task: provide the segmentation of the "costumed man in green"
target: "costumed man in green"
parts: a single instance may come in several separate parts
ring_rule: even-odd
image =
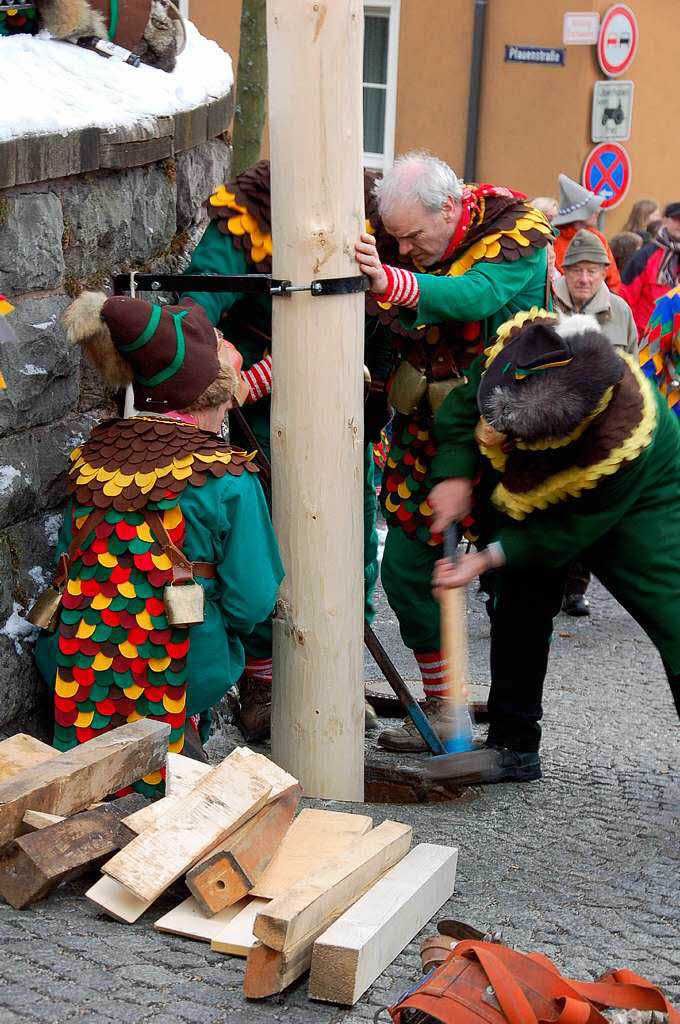
[[[243,172],[231,183],[218,187],[208,201],[207,208],[211,222],[194,252],[186,273],[240,275],[248,273],[270,274],[272,252],[269,161],[263,160]],[[197,291],[184,293],[181,301],[199,304],[208,317],[238,349],[244,360],[243,378],[250,386],[241,412],[268,461],[270,457],[270,422],[272,378],[271,338],[272,299],[269,294],[212,293]],[[391,342],[378,323],[370,320],[366,334],[365,359],[371,380],[365,411],[364,506],[364,560],[365,618],[370,623],[374,615],[372,596],[378,575],[375,483],[373,473],[372,442],[380,440],[380,430],[387,418],[383,382],[391,366]],[[268,619],[258,625],[246,641],[246,665],[240,685],[240,727],[248,739],[264,738],[269,732],[271,705],[272,647],[272,622]],[[249,442],[239,433],[238,422],[230,416],[230,434],[247,447]]]
[[[272,609],[284,571],[253,456],[223,443],[220,432],[224,417],[240,384],[240,358],[199,307],[157,306],[142,300],[85,292],[69,308],[64,316],[69,340],[83,345],[113,391],[132,383],[138,416],[104,421],[71,456],[67,484],[70,500],[58,543],[55,585],[63,592],[55,633],[42,632],[36,646],[37,667],[54,692],[55,746],[65,751],[119,724],[147,716],[171,724],[170,751],[182,751],[187,720],[207,711],[238,681],[244,666],[243,640]],[[136,787],[149,794],[162,785],[161,773],[153,773]],[[178,594],[192,602],[188,625],[177,603]]]
[[[484,466],[475,523],[485,549],[462,556],[454,567],[447,559],[438,563],[434,578],[435,588],[463,586],[480,573],[500,567],[498,594],[505,629],[513,632],[514,646],[492,648],[489,745],[498,750],[497,775],[505,778],[509,752],[526,779],[540,777],[539,746],[543,688],[554,616],[559,610],[569,562],[581,558],[651,638],[661,655],[677,710],[680,715],[680,465],[680,430],[662,395],[644,375],[635,358],[604,343],[600,326],[592,316],[576,316],[558,325],[555,316],[538,309],[518,315],[500,328],[495,344],[487,350],[478,396],[480,418],[476,434]],[[450,775],[460,781],[472,781],[456,770],[453,756]]]
[[[388,387],[389,399],[397,412],[381,497],[388,530],[382,566],[382,580],[390,604],[397,616],[403,640],[414,653],[422,675],[428,717],[436,729],[445,733],[451,726],[446,700],[448,693],[446,665],[441,652],[439,609],[431,593],[431,574],[441,548],[443,526],[468,514],[478,457],[473,434],[476,421],[476,391],[481,369],[481,351],[498,326],[516,311],[545,303],[548,292],[546,245],[552,231],[543,214],[529,206],[522,195],[493,185],[465,186],[444,162],[418,151],[403,156],[375,187],[378,208],[372,234],[363,235],[355,247],[360,268],[371,278],[374,315],[391,328],[401,359]],[[390,750],[423,750],[425,744],[408,719],[402,728],[383,731],[378,742]],[[439,436],[444,424],[446,443]]]

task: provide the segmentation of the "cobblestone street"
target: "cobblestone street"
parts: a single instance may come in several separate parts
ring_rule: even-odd
[[[545,952],[573,977],[592,978],[607,968],[628,966],[662,985],[673,1000],[680,1000],[679,883],[680,752],[677,721],[659,659],[639,629],[598,585],[592,587],[590,620],[559,619],[547,687],[542,782],[474,788],[464,800],[449,804],[364,807],[377,823],[390,816],[413,824],[415,840],[459,846],[456,894],[438,916],[451,916],[481,927],[501,928],[508,943]],[[308,1001],[305,979],[279,997],[248,1004],[241,993],[244,961],[212,953],[206,945],[154,932],[151,923],[185,896],[179,883],[133,927],[113,922],[82,897],[90,877],[63,888],[25,912],[0,906],[0,1024],[37,1021],[82,1024],[215,1024],[219,1022],[353,1024],[366,1021],[419,977],[418,941],[414,940],[352,1010]],[[471,595],[469,619],[473,681],[487,680],[488,628],[482,602]],[[393,621],[382,599],[376,629],[402,670],[412,679],[416,670],[403,653]],[[367,679],[377,680],[377,670],[367,662]],[[475,686],[474,697],[484,698],[485,688]]]

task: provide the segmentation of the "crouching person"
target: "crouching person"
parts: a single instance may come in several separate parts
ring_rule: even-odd
[[[535,310],[520,314],[499,329],[496,344],[489,349],[477,397],[481,417],[476,436],[484,465],[476,509],[479,531],[488,547],[461,557],[455,566],[439,561],[433,581],[437,588],[462,586],[481,573],[496,568],[491,631],[491,687],[488,701],[490,725],[487,745],[497,751],[498,779],[526,781],[540,777],[539,747],[543,684],[547,667],[553,618],[560,609],[567,565],[580,557],[645,631],[661,654],[677,710],[680,715],[680,431],[664,400],[629,354],[603,343],[597,321],[580,317],[557,325],[553,315]]]
[[[37,666],[54,690],[55,748],[67,750],[117,725],[147,717],[170,724],[170,751],[182,751],[188,719],[208,711],[238,680],[245,666],[242,639],[271,612],[284,574],[267,507],[251,456],[224,443],[219,430],[240,384],[238,356],[199,308],[161,307],[136,299],[86,292],[67,309],[65,321],[69,338],[86,349],[108,385],[116,389],[132,383],[137,417],[104,421],[70,457],[67,484],[70,499],[59,541],[54,587],[62,596],[52,622],[54,632],[43,632],[36,646]],[[162,785],[161,773],[153,773],[136,786],[149,795]]]

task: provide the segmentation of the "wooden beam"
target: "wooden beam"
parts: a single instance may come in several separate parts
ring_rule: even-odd
[[[301,793],[300,787],[265,807],[189,871],[186,876],[186,883],[204,914],[213,915],[244,898],[259,880],[273,857],[294,817]]]
[[[27,734],[20,733],[0,741],[0,785],[4,783],[27,769],[53,759],[58,756],[59,752],[49,745]]]
[[[32,831],[43,829],[64,820],[64,816],[51,814],[44,812],[29,810],[23,815],[22,824]]]
[[[16,839],[6,845],[0,853],[0,895],[16,909],[21,909],[41,898],[64,881],[70,880],[100,865],[104,859],[123,847],[134,838],[134,834],[121,823],[121,819],[130,811],[130,799],[124,798],[64,819],[57,823]]]
[[[248,998],[255,999],[264,998],[282,991],[309,969],[311,964],[313,944],[306,940],[287,951],[274,950],[260,942],[256,942],[248,953],[244,981],[244,995]]]
[[[272,326],[277,379],[272,396],[271,426],[274,524],[286,570],[274,618],[272,718],[272,757],[298,777],[307,796],[363,801],[364,725],[362,622],[363,603],[362,518],[364,297],[359,293],[318,297],[300,292],[291,301],[274,299]],[[353,246],[364,227],[362,113],[363,4],[358,0],[318,4],[303,0],[269,0],[267,5],[273,257],[273,275],[306,285],[316,278],[359,277]],[[318,424],[324,423],[324,444],[318,443]]]
[[[218,952],[246,957],[256,941],[252,928],[257,914],[268,905],[268,901],[254,898],[249,900],[239,914],[223,927],[211,941],[211,949]]]
[[[52,759],[27,770],[0,785],[0,846],[19,834],[23,816],[28,809],[66,815],[77,812],[117,790],[164,766],[170,729],[167,724],[144,718],[100,735],[70,751],[56,754]]]
[[[174,881],[202,856],[251,817],[267,802],[272,786],[262,780],[250,765],[256,760],[236,750],[206,776],[190,793],[179,799],[178,804],[103,866],[103,872],[124,885],[141,900],[154,900]]]
[[[391,867],[405,856],[411,844],[412,828],[402,823],[387,820],[361,838],[340,857],[323,867],[309,878],[302,880],[286,894],[273,901],[255,920],[254,934],[269,947],[283,951],[307,939],[314,940]]]
[[[208,916],[203,913],[193,897],[189,897],[180,904],[158,919],[154,924],[154,928],[160,931],[181,936],[199,941],[209,942],[223,930],[227,924],[241,912],[249,901],[244,899],[212,916]]]
[[[430,844],[421,844],[414,848],[320,936],[314,944],[309,985],[310,998],[346,1005],[353,1005],[367,989],[451,896],[454,890],[458,849]]]
[[[252,895],[264,898],[275,899],[287,893],[297,882],[315,873],[323,864],[340,856],[363,835],[372,828],[373,822],[369,816],[317,809],[303,809],[289,828],[271,862],[257,884],[250,890]]]

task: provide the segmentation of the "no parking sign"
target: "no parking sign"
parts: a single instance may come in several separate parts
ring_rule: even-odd
[[[594,147],[585,161],[582,174],[582,185],[590,191],[603,198],[602,209],[607,210],[618,206],[624,198],[630,185],[631,177],[631,164],[629,155],[622,145],[612,142],[606,142]]]

